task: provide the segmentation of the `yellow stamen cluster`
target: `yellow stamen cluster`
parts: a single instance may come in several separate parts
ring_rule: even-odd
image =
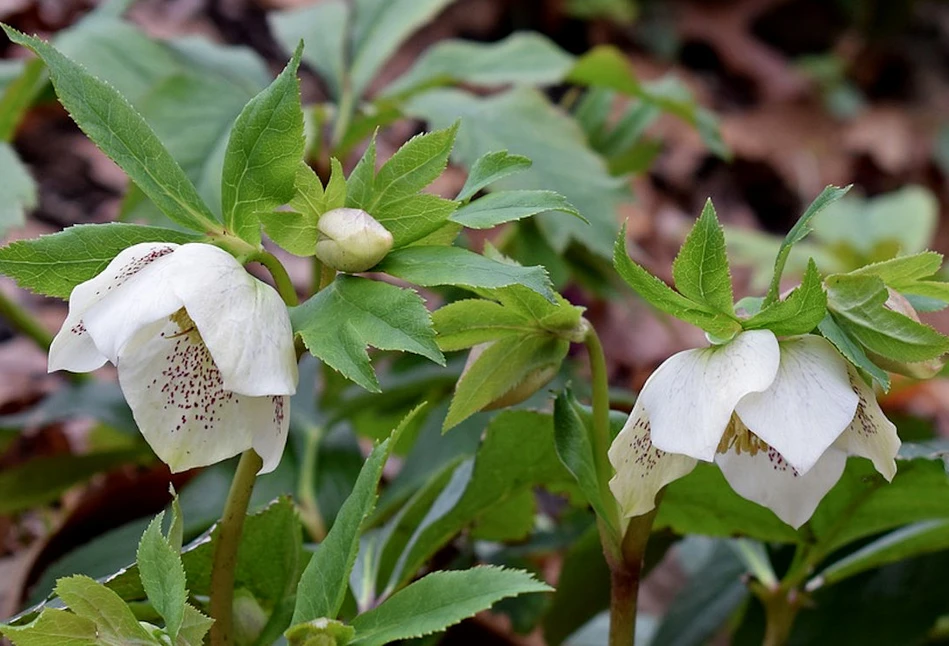
[[[737,416],[733,414],[719,444],[717,452],[723,454],[731,450],[735,451],[739,456],[744,452],[754,456],[760,451],[767,452],[769,447],[764,441],[759,438],[746,427]]]

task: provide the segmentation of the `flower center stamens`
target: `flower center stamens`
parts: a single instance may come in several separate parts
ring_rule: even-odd
[[[769,445],[758,437],[747,428],[737,416],[733,414],[719,444],[717,452],[723,454],[731,450],[740,456],[743,452],[755,456],[759,452],[766,452],[770,449]]]
[[[177,324],[179,328],[179,332],[171,335],[167,335],[166,338],[175,338],[187,335],[191,335],[191,340],[196,343],[203,343],[203,342],[195,324],[187,313],[186,309],[182,307],[168,318],[172,321]]]

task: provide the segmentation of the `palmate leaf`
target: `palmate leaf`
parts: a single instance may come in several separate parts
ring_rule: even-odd
[[[295,332],[300,334],[307,348],[328,365],[368,390],[379,393],[379,385],[365,347],[370,346],[385,350],[402,350],[422,355],[444,366],[444,358],[436,343],[430,316],[422,300],[414,291],[358,277],[340,276],[329,286],[291,312],[291,320]]]

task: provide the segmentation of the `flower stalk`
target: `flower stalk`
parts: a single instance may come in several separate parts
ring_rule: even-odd
[[[226,501],[224,511],[215,542],[211,578],[209,612],[215,623],[211,626],[210,636],[212,646],[232,646],[234,642],[233,623],[234,582],[237,563],[237,555],[250,498],[255,484],[257,474],[263,464],[262,460],[252,448],[242,454]]]
[[[25,309],[0,290],[0,315],[17,331],[23,334],[30,339],[42,350],[48,351],[53,338],[52,334],[48,331]]]

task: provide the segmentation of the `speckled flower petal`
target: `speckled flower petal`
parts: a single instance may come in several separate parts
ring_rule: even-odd
[[[654,447],[650,438],[650,423],[643,406],[637,403],[623,428],[612,443],[608,455],[616,473],[609,483],[624,518],[641,515],[655,508],[655,495],[667,484],[691,472],[697,460],[686,456],[667,453]]]
[[[872,461],[877,471],[889,481],[895,476],[897,469],[895,459],[901,445],[895,425],[886,418],[878,403],[871,387],[866,384],[853,366],[848,364],[849,377],[854,391],[860,399],[854,420],[833,445],[848,454],[867,458]]]
[[[216,247],[204,244],[185,244],[174,253],[174,261],[183,266],[191,267],[193,271],[176,273],[174,289],[202,336],[222,374],[226,389],[246,395],[289,395],[295,392],[298,379],[296,355],[287,307],[273,288],[250,275],[230,254]]]
[[[181,330],[176,322],[169,321],[145,327],[124,348],[118,362],[120,384],[142,434],[158,456],[175,472],[212,464],[243,452],[254,446],[265,461],[264,472],[274,469],[283,451],[288,419],[288,403],[284,397],[250,397],[226,391],[221,375],[208,350],[195,331]]]
[[[837,439],[854,418],[858,400],[849,380],[845,361],[834,347],[823,338],[811,334],[780,341],[780,366],[772,384],[765,392],[749,394],[736,405],[736,412],[746,426],[756,435],[779,452],[800,473],[807,473],[821,456]]]
[[[778,343],[774,334],[766,330],[756,330],[742,333],[725,345],[681,352],[669,358],[652,374],[638,397],[650,419],[652,444],[666,452],[686,455],[709,462],[713,459],[736,404],[747,394],[766,390],[775,378],[779,363]]]
[[[716,460],[724,476],[736,493],[747,499],[769,508],[783,521],[797,529],[811,517],[821,500],[840,478],[846,465],[846,454],[835,449],[828,449],[806,474],[799,474],[774,448],[754,454],[744,452],[739,454],[732,450],[717,455]]]
[[[114,292],[145,267],[169,255],[178,245],[167,243],[141,243],[121,251],[102,272],[93,278],[76,286],[70,294],[68,315],[61,329],[54,339],[50,348],[48,366],[50,372],[62,369],[78,372],[86,372],[101,367],[110,357],[98,349],[84,322],[84,316],[89,308]]]

